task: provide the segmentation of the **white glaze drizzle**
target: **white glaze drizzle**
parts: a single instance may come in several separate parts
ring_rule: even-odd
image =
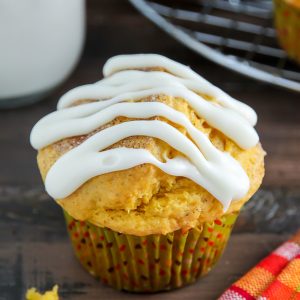
[[[73,115],[77,110],[77,116],[82,117],[82,113],[100,110],[115,103],[131,100],[137,100],[155,95],[162,94],[175,97],[179,97],[185,99],[198,115],[204,118],[208,124],[221,131],[237,143],[241,147],[246,149],[257,144],[258,140],[258,135],[252,126],[240,115],[234,111],[215,104],[204,99],[200,96],[192,92],[183,86],[182,87],[176,86],[163,86],[152,89],[122,94],[112,99],[98,102],[98,104],[87,105],[81,105],[80,108],[71,108],[71,117],[75,117]],[[37,123],[37,128],[45,124],[53,123],[57,122],[57,116],[60,115],[63,119],[68,118],[69,112],[64,110],[62,112],[58,111],[47,116]],[[43,144],[37,146],[35,140],[32,141],[34,147],[38,148],[46,146],[55,141],[53,140],[46,144],[47,135],[41,129],[37,139]],[[90,92],[88,97],[92,97],[92,92]],[[91,99],[97,99],[96,95]],[[93,86],[93,90],[97,91],[97,85],[95,90]],[[60,135],[60,130],[56,133]],[[38,135],[34,134],[33,138]],[[78,125],[77,128],[80,130]]]
[[[185,115],[160,102],[131,102],[161,94],[185,99],[198,115],[213,127],[221,131],[244,149],[252,147],[258,142],[258,137],[252,126],[256,121],[256,116],[253,110],[246,105],[232,98],[206,81],[188,68],[161,56],[153,55],[122,56],[113,58],[107,62],[104,68],[104,75],[111,76],[91,85],[83,86],[72,90],[64,95],[58,103],[58,110],[41,119],[34,127],[31,133],[31,143],[34,148],[39,149],[64,138],[86,134],[108,123],[120,115],[130,118],[145,119],[157,116],[162,117],[185,128],[192,141],[169,124],[161,121],[128,121],[105,129],[93,135],[81,144],[63,155],[49,170],[45,182],[47,192],[56,199],[67,197],[81,185],[92,177],[110,172],[127,169],[145,163],[153,164],[170,175],[186,177],[201,185],[219,200],[227,210],[232,200],[242,198],[249,190],[249,179],[239,163],[228,154],[215,148],[206,135],[195,127]],[[117,149],[103,150],[124,138],[137,135],[154,137],[164,141],[183,155],[161,162],[145,149],[115,148]],[[156,71],[149,72],[125,69],[155,67],[159,65],[173,74]],[[103,100],[72,107],[67,107],[80,99]],[[196,93],[203,93],[217,98],[217,103],[209,102]],[[144,65],[141,61],[144,56]]]
[[[188,138],[173,127],[162,121],[129,121],[105,129],[95,134],[86,141],[63,156],[56,162],[47,174],[46,187],[47,192],[56,199],[65,197],[78,188],[82,183],[95,176],[106,173],[130,168],[143,163],[152,163],[170,175],[181,176],[189,178],[204,187],[222,202],[224,209],[227,209],[232,199],[239,199],[248,191],[249,185],[249,181],[238,162],[233,159],[228,153],[223,153],[216,149],[211,151],[213,147],[205,135],[200,135],[196,136],[194,130],[190,130],[198,140],[204,153],[209,153],[209,159],[205,158],[196,146]],[[164,163],[160,162],[149,152],[143,149],[117,148],[99,152],[122,139],[132,136],[150,136],[155,137],[164,141],[185,155],[188,159],[181,156],[168,160]],[[235,185],[239,182],[238,186]]]
[[[95,83],[74,88],[61,97],[58,103],[58,109],[62,109],[71,105],[78,100],[78,96],[90,99],[102,100],[114,97],[120,94],[154,88],[161,86],[176,86],[182,89],[186,88],[191,92],[206,94],[211,96],[223,106],[232,110],[239,114],[249,122],[253,126],[256,124],[257,118],[255,113],[251,107],[233,98],[229,99],[229,96],[224,93],[224,98],[220,96],[220,92],[211,92],[212,88],[207,88],[206,84],[198,80],[187,79],[183,79],[167,73],[159,71],[146,72],[134,70],[124,70],[100,81]]]
[[[170,73],[179,78],[191,79],[201,85],[202,89],[199,90],[215,98],[219,103],[232,109],[238,110],[244,117],[248,119],[253,127],[257,121],[257,116],[254,110],[247,105],[233,98],[217,87],[212,84],[188,67],[161,55],[155,54],[136,54],[134,55],[120,55],[110,58],[105,64],[103,68],[103,73],[105,77],[109,76],[121,70],[128,69],[133,69],[157,67],[162,67]]]

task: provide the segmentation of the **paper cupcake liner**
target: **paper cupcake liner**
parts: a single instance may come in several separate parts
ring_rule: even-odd
[[[287,53],[289,57],[295,60],[300,64],[300,45],[299,41],[300,23],[300,10],[297,6],[287,2],[286,0],[274,0],[275,26],[277,30],[277,34],[279,42],[281,46]]]
[[[88,222],[77,221],[64,211],[70,237],[76,256],[85,269],[92,275],[109,285],[117,289],[135,292],[153,292],[178,288],[192,283],[198,278],[208,273],[215,264],[223,252],[238,214],[238,213],[227,214],[211,223],[203,223],[200,229],[191,229],[186,232],[180,230],[164,235],[150,235],[142,237],[119,233],[109,229],[96,226]]]

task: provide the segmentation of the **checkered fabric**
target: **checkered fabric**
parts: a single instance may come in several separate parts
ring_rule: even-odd
[[[224,292],[218,300],[300,300],[300,230],[296,235],[288,241],[284,243],[269,255],[261,261],[253,268]]]

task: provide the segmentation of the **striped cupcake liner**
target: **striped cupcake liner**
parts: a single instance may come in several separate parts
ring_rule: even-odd
[[[275,26],[277,30],[277,34],[279,42],[281,46],[287,53],[290,58],[295,60],[300,64],[300,45],[299,41],[300,23],[300,8],[298,8],[294,5],[285,0],[273,0],[274,4],[275,20]]]
[[[88,222],[77,221],[65,212],[64,212],[70,237],[76,256],[85,269],[94,277],[99,278],[102,282],[119,290],[124,290],[134,292],[153,292],[178,288],[193,283],[198,278],[208,273],[218,260],[224,250],[237,217],[238,213],[227,214],[211,223],[203,223],[201,229],[191,229],[186,232],[180,230],[164,235],[150,235],[142,237],[119,233],[109,229],[96,226]]]

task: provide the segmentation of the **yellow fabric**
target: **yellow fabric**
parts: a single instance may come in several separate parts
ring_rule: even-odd
[[[271,273],[263,268],[259,267],[257,267],[246,273],[250,276],[240,278],[235,284],[235,285],[248,292],[251,296],[256,297],[257,297],[261,294],[262,290],[261,282],[268,283],[268,284],[272,283],[275,278],[275,276]]]
[[[300,285],[300,259],[294,259],[293,261],[289,263],[285,269],[285,272],[281,272],[283,273],[279,274],[278,279],[279,281],[287,286],[292,289],[295,290],[299,289]]]

